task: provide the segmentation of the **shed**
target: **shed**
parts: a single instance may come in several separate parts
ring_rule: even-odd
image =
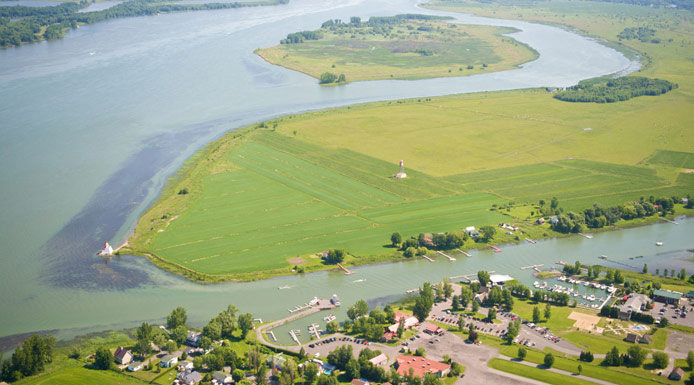
[[[178,363],[178,357],[175,356],[170,354],[167,354],[161,358],[160,363],[161,367],[168,368]]]
[[[639,340],[639,336],[636,334],[630,333],[629,332],[624,340],[628,342],[635,343]]]
[[[668,377],[668,379],[673,380],[681,380],[684,376],[684,372],[682,368],[678,367],[672,371]]]
[[[386,355],[382,353],[382,354],[379,355],[369,360],[374,366],[386,366],[388,361],[388,359]]]
[[[133,362],[127,367],[127,371],[134,372],[136,372],[143,369],[143,363],[141,362]]]
[[[650,335],[648,334],[646,334],[640,338],[638,342],[641,343],[646,344],[650,344],[652,341],[652,339]]]

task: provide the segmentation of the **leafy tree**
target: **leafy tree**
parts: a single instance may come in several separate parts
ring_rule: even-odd
[[[319,82],[321,84],[326,84],[333,83],[337,80],[338,76],[330,72],[325,72],[320,75]]]
[[[579,360],[586,362],[591,362],[594,360],[594,356],[591,352],[587,351],[583,351],[580,353]]]
[[[461,308],[466,309],[471,300],[472,300],[473,296],[472,290],[469,289],[471,288],[466,287],[462,287],[460,296],[458,297],[460,302]]]
[[[545,320],[548,322],[551,316],[551,307],[549,303],[547,303],[544,312]]]
[[[176,343],[181,344],[185,343],[186,339],[187,339],[188,331],[187,327],[184,325],[180,325],[173,329],[172,332],[171,337]]]
[[[490,276],[488,272],[486,271],[478,271],[477,276],[481,286],[485,286],[489,283],[490,279]]]
[[[111,368],[114,364],[114,358],[109,349],[105,346],[101,346],[96,349],[94,365],[99,369],[106,370]]]
[[[172,353],[178,349],[178,344],[174,341],[169,341],[165,344],[164,348],[170,353]]]
[[[397,247],[398,247],[401,242],[402,244],[402,237],[400,233],[398,232],[394,232],[391,236],[391,242],[392,246]]]
[[[240,369],[236,369],[232,371],[231,375],[233,380],[237,383],[244,379],[246,375],[244,371]]]
[[[418,348],[417,348],[415,352],[415,356],[424,357],[425,357],[426,353],[425,354],[425,349],[422,347]]]
[[[327,332],[330,333],[337,333],[339,329],[339,325],[337,321],[331,321],[327,323],[326,328]]]
[[[416,255],[416,251],[414,247],[407,247],[403,252],[403,256],[406,258],[411,258]]]
[[[167,327],[170,331],[178,327],[186,324],[187,320],[186,310],[182,307],[178,307],[173,310],[171,314],[167,318]]]
[[[580,375],[581,375],[583,368],[581,364],[580,363],[577,367],[577,374]]]
[[[494,319],[496,319],[497,312],[495,308],[491,308],[488,310],[488,314],[487,319],[491,322],[493,322]]]
[[[480,305],[477,301],[472,301],[472,311],[476,313],[477,312],[478,312]]]
[[[652,354],[653,358],[653,367],[659,369],[663,369],[667,367],[669,363],[669,355],[663,352],[655,352]]]
[[[457,323],[458,328],[462,333],[463,329],[464,331],[465,321],[463,317],[459,317]]]
[[[451,297],[453,293],[453,288],[448,278],[444,278],[442,286],[443,288],[444,297],[447,299]]]
[[[222,333],[222,327],[220,323],[215,318],[210,321],[207,325],[203,327],[202,335],[207,337],[211,340],[220,340]]]
[[[367,315],[369,310],[368,305],[364,300],[358,300],[355,304],[355,305],[349,308],[347,313],[349,318],[352,320],[354,320],[361,317]]]
[[[684,384],[687,385],[694,385],[694,373],[692,374],[690,374],[687,380],[685,380]],[[690,202],[692,202],[691,199]]]
[[[360,367],[359,363],[356,359],[352,358],[348,361],[348,362],[345,368],[345,373],[348,379],[351,380],[357,378],[359,378],[360,374]]]
[[[646,358],[648,354],[646,350],[637,345],[634,345],[629,348],[627,352],[629,359],[629,363],[631,366],[638,367],[642,365]]]
[[[319,376],[318,378],[317,385],[338,385],[339,383],[337,379],[337,377],[324,375],[325,376]],[[345,75],[340,75],[343,76]]]
[[[437,376],[429,373],[425,373],[422,383],[422,385],[441,385],[442,383],[441,379]]]
[[[642,271],[642,273],[648,273],[648,268],[647,264],[644,264]]]
[[[344,74],[342,73],[338,76],[337,83],[341,83],[346,82],[346,78]]]
[[[694,370],[694,350],[690,350],[687,355],[686,361],[688,366],[690,370]]]
[[[555,360],[554,356],[550,353],[547,353],[544,358],[544,365],[549,368],[551,368]]]
[[[153,330],[152,326],[145,322],[143,322],[140,327],[138,327],[136,332],[137,334],[137,339],[140,340],[144,340],[148,342],[152,340],[153,334]]]
[[[342,249],[329,249],[328,254],[325,258],[325,262],[328,264],[335,264],[343,262],[345,254],[345,251]]]
[[[41,337],[35,333],[22,343],[22,345],[16,348],[11,358],[2,363],[2,369],[0,373],[1,378],[13,382],[25,377],[35,375],[43,371],[48,363],[52,362],[55,343],[55,337],[48,335]],[[3,359],[0,355],[0,363]]]
[[[533,314],[532,319],[533,317],[533,323],[537,324],[538,323],[540,322],[540,311],[538,307],[536,305],[533,309]]]
[[[137,342],[134,347],[133,351],[138,354],[142,356],[145,356],[151,353],[152,349],[150,343],[145,339],[138,339]]]
[[[240,315],[238,318],[238,324],[239,328],[241,331],[242,335],[241,339],[245,339],[248,332],[253,329],[253,318],[252,314],[248,313],[247,313]]]
[[[205,336],[202,336],[199,341],[199,347],[205,350],[209,349],[212,345],[212,341],[209,337]]]
[[[488,242],[493,239],[496,234],[496,228],[492,226],[482,226],[480,229],[481,237],[484,242]]]
[[[603,363],[608,366],[619,366],[622,364],[622,360],[619,354],[619,352],[616,346],[612,346],[614,347],[607,353]]]
[[[525,348],[521,347],[519,347],[517,355],[519,360],[523,361],[525,358],[527,354],[527,350]]]

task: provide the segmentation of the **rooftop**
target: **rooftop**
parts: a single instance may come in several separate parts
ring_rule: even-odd
[[[426,358],[414,356],[400,355],[397,359],[397,365],[398,363],[397,372],[401,375],[407,375],[411,368],[416,376],[423,378],[426,373],[436,374],[450,369],[450,365],[435,361]]]
[[[653,292],[654,296],[661,296],[667,298],[671,298],[677,300],[681,299],[682,293],[669,291],[660,289],[658,289]]]

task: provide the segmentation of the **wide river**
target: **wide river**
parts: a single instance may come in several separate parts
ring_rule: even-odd
[[[39,330],[57,330],[61,338],[83,332],[130,326],[145,320],[159,320],[175,306],[186,306],[193,324],[198,326],[231,303],[264,319],[281,318],[289,305],[303,303],[313,296],[340,295],[346,305],[363,298],[380,303],[426,281],[488,269],[520,276],[519,266],[540,263],[552,264],[557,260],[594,262],[600,253],[620,258],[666,252],[671,254],[653,259],[686,264],[694,220],[684,220],[679,226],[666,224],[603,234],[591,240],[572,238],[504,248],[504,253],[475,252],[472,258],[449,261],[394,263],[358,268],[358,274],[348,277],[332,271],[242,284],[197,285],[156,269],[144,259],[126,256],[107,263],[94,255],[105,239],[119,245],[132,229],[139,214],[154,200],[168,176],[199,148],[232,128],[278,115],[377,100],[546,86],[568,86],[582,79],[637,68],[622,55],[591,40],[550,26],[456,15],[457,22],[517,27],[515,38],[536,48],[541,57],[517,70],[469,77],[411,81],[377,81],[322,88],[310,77],[267,64],[251,52],[257,48],[275,44],[289,32],[316,28],[327,19],[392,15],[406,12],[435,13],[417,8],[413,0],[294,0],[284,6],[186,13],[114,20],[72,30],[64,39],[0,51],[0,177],[4,196],[0,205],[0,337]],[[654,239],[665,240],[665,246],[655,250]]]

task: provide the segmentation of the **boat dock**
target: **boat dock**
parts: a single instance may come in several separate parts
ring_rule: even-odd
[[[612,294],[609,294],[605,301],[601,304],[599,305],[598,309],[600,309],[606,305],[612,298],[613,297]]]
[[[419,288],[414,288],[416,289],[411,289],[406,291],[407,294],[410,294],[415,293],[419,291]]]
[[[502,250],[493,245],[489,245],[490,248],[494,250],[494,252],[501,252]]]
[[[320,339],[320,332],[322,332],[323,331],[318,328],[320,326],[317,324],[310,324],[308,328],[309,332],[314,335],[316,339]]]
[[[592,239],[594,237],[591,235],[589,235],[581,233],[576,233],[579,235],[584,237],[588,239]]]
[[[260,318],[256,318],[253,320],[255,323],[259,323],[262,324],[263,322],[264,321]]]
[[[458,249],[455,249],[459,252],[468,257],[472,257],[470,256],[472,255],[462,250]]]
[[[428,260],[428,261],[433,263],[434,261],[434,260],[426,255],[422,255],[422,257]]]
[[[311,306],[309,303],[305,303],[305,304],[297,306],[296,307],[292,309],[288,309],[289,312],[292,313],[298,312],[312,307]]]
[[[563,261],[557,261],[556,264],[564,266],[568,264],[567,263]]]
[[[452,277],[449,277],[450,280],[463,279],[467,280],[469,282],[473,281],[471,277],[477,278],[477,273],[470,273],[472,274],[460,275]],[[493,274],[497,272],[495,271],[488,271],[489,274]]]
[[[529,269],[538,270],[539,267],[543,267],[545,265],[543,264],[537,264],[535,265],[522,267],[519,269],[524,270],[525,270]]]
[[[662,218],[661,216],[661,219],[665,221],[673,224],[678,225],[679,223],[668,219],[666,218]]]
[[[528,238],[525,238],[526,241],[533,244],[536,244],[536,241],[532,239]]]
[[[290,330],[289,333],[293,340],[293,341],[299,345],[301,345],[301,343],[294,331],[295,330]]]
[[[446,257],[451,261],[456,261],[456,259],[452,257],[451,257],[444,253],[440,251],[437,251],[437,253],[442,255]]]
[[[273,331],[271,330],[270,330],[266,332],[267,335],[271,337],[274,342],[277,342],[277,339]]]
[[[346,268],[339,263],[338,262],[337,266],[342,269],[345,273],[345,275],[350,275],[354,273],[354,272],[351,271]]]

